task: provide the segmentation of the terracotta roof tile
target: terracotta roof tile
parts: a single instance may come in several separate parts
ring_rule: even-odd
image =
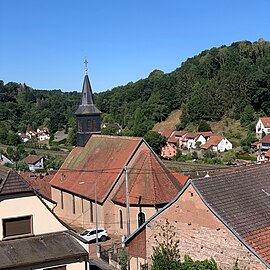
[[[23,163],[24,162],[28,164],[34,164],[41,160],[43,157],[44,156],[34,155],[31,155],[27,156],[27,157],[23,159]]]
[[[206,142],[204,145],[201,145],[201,148],[206,149],[208,149],[213,146],[217,146],[224,137],[222,136],[218,136],[214,135],[216,136],[211,136]]]
[[[205,178],[193,180],[192,182],[205,200],[222,219],[231,227],[263,258],[270,264],[270,258],[269,254],[270,248],[270,172],[270,165],[268,164],[257,166],[249,169],[237,172]]]
[[[181,137],[186,134],[188,133],[184,131],[174,131],[173,135],[177,137]]]
[[[205,132],[198,132],[198,135],[201,135],[205,137],[209,137],[214,136],[213,132],[209,131]]]
[[[94,192],[95,187],[94,183],[96,183],[97,195],[97,201],[102,202],[105,198],[107,193],[110,189],[115,181],[122,171],[129,158],[142,141],[141,138],[95,135],[92,135],[87,144],[83,147],[78,147],[74,148],[66,159],[63,164],[50,183],[51,185],[61,189],[67,190],[91,199],[95,199]],[[89,182],[94,184],[80,184],[80,182]]]
[[[264,143],[270,143],[270,134],[269,134],[265,136],[261,139],[261,141],[259,142]]]
[[[171,135],[173,132],[173,130],[169,129],[165,130],[164,130],[162,134],[162,136],[163,136],[168,139]]]
[[[265,128],[269,128],[270,126],[270,117],[264,117],[260,118],[261,121],[262,122]]]
[[[190,179],[190,178],[189,174],[187,177],[187,175],[183,175],[179,173],[172,170],[170,170],[170,171],[175,178],[179,181],[182,186],[184,186],[186,182]]]
[[[19,172],[20,176],[24,178],[30,185],[33,189],[34,189],[39,193],[40,193],[44,196],[51,199],[51,187],[49,183],[55,175],[56,173],[56,171],[52,171],[48,174],[45,174],[47,175],[41,177],[41,175],[33,173],[34,172]]]
[[[173,144],[177,143],[179,139],[177,139],[174,135],[168,139],[169,144],[170,143],[174,143]]]
[[[270,158],[270,150],[269,148],[265,154],[265,157]]]
[[[145,205],[162,205],[167,203],[171,201],[177,194],[181,190],[182,186],[178,180],[178,179],[173,176],[150,149],[143,149],[139,154],[135,161],[133,166],[128,170],[129,191],[130,203],[132,205],[138,205],[140,200],[140,204]],[[114,196],[113,201],[123,204],[127,203],[126,202],[125,187],[125,181],[124,181]]]

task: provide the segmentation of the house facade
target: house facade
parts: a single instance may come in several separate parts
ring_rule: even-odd
[[[27,157],[23,159],[23,162],[27,163],[30,171],[34,172],[35,171],[40,169],[44,169],[44,164],[45,158],[43,156],[35,155],[31,155],[27,156]]]
[[[11,160],[3,154],[1,152],[0,154],[0,164],[4,164],[2,165],[7,164],[13,164],[12,160]]]
[[[162,147],[161,152],[161,157],[167,159],[169,159],[175,156],[177,151],[177,146],[176,148],[175,144],[167,142],[165,146]]]
[[[205,144],[201,145],[201,148],[205,150],[210,150],[216,152],[222,152],[227,151],[232,149],[232,144],[229,140],[222,136],[211,136],[206,142]]]
[[[49,208],[25,181],[14,171],[0,165],[0,177],[2,181],[0,185],[0,216],[1,220],[0,233],[0,269],[67,269],[74,270],[72,269],[84,270],[88,269],[88,254],[81,243],[77,239],[73,237],[69,230],[52,212]]]
[[[263,132],[266,136],[267,135],[270,133],[270,117],[260,117],[256,125],[256,137],[260,139],[261,138],[263,137]]]
[[[237,172],[216,176],[188,181],[184,187],[171,203],[167,205],[125,240],[128,250],[130,262],[130,269],[141,269],[142,265],[151,265],[151,257],[154,247],[158,245],[158,241],[162,241],[162,226],[175,233],[174,241],[179,240],[179,251],[182,261],[185,254],[189,255],[195,260],[201,260],[214,258],[220,268],[227,270],[232,269],[235,262],[238,258],[238,265],[240,269],[264,270],[270,268],[270,259],[269,255],[270,245],[270,229],[269,208],[264,206],[269,204],[269,196],[270,184],[267,176],[270,171],[270,165],[265,165]],[[172,226],[170,230],[166,224]]]

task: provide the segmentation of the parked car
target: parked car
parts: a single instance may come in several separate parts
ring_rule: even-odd
[[[80,233],[80,236],[86,240],[87,241],[95,240],[96,238],[96,228],[92,228],[94,229],[90,229],[83,231],[85,232]],[[99,228],[97,229],[98,235],[98,239],[103,242],[107,240],[108,235],[107,231],[103,228]]]

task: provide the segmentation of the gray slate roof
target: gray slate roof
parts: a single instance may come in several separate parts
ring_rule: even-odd
[[[33,191],[33,190],[27,182],[19,175],[14,171],[11,169],[4,166],[0,165],[0,195],[1,195],[26,192]]]
[[[28,267],[48,262],[58,261],[66,259],[74,260],[74,262],[86,260],[88,255],[87,251],[67,232],[57,232],[59,233],[54,233],[32,237],[13,240],[4,241],[0,242],[0,269],[10,269],[22,267]]]
[[[192,184],[201,196],[203,200],[207,203],[218,217],[242,239],[261,256],[270,266],[270,165],[267,164],[259,166],[237,172],[200,179],[192,180]]]
[[[96,107],[94,103],[94,101],[91,87],[88,75],[86,74],[84,78],[83,86],[82,90],[82,94],[81,103],[75,113],[77,115],[86,114],[101,114],[101,113]]]

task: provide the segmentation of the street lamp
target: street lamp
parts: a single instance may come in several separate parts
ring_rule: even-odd
[[[96,182],[92,181],[93,182],[89,182],[81,181],[83,182],[79,182],[79,184],[94,184],[94,190],[95,204],[96,220],[96,251],[97,255],[99,253],[98,242],[98,214],[97,199],[96,186]],[[83,207],[82,208],[82,215],[84,215],[83,211]],[[83,204],[82,202],[82,207],[83,205]]]

